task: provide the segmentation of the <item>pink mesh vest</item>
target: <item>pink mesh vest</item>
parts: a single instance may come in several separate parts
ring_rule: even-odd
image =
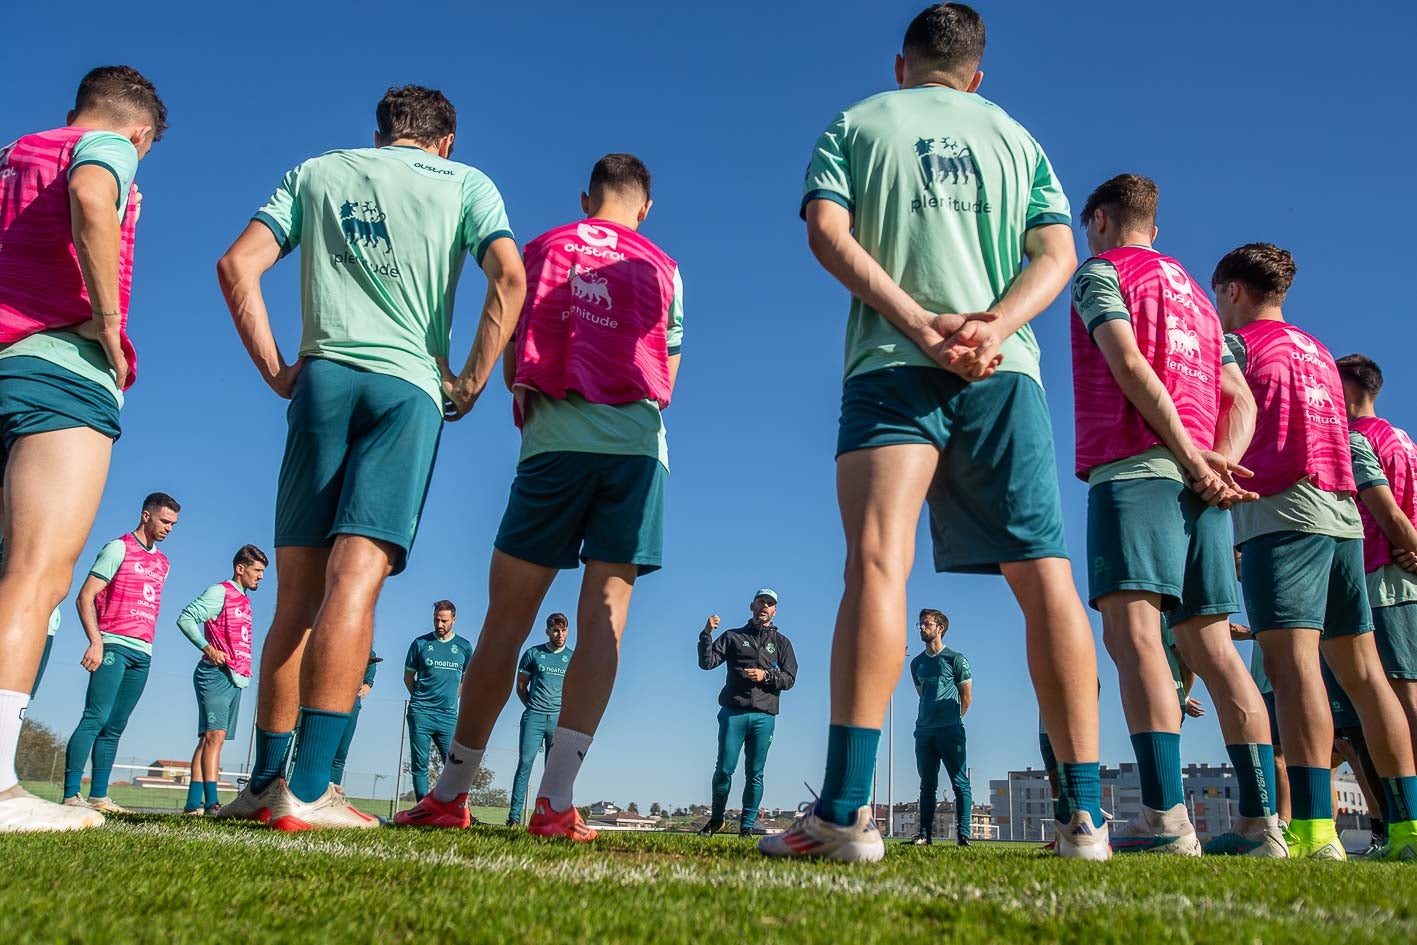
[[[162,552],[146,550],[131,532],[122,537],[125,548],[124,560],[118,571],[94,599],[100,632],[138,639],[149,644],[153,642],[163,586],[169,573],[169,561]]]
[[[1213,448],[1220,402],[1220,372],[1224,341],[1220,322],[1205,293],[1178,262],[1149,248],[1123,247],[1099,255],[1115,266],[1139,349],[1168,391],[1193,442],[1201,451]],[[1163,443],[1124,394],[1075,308],[1071,321],[1076,431],[1076,472],[1081,479],[1096,466],[1134,456]]]
[[[599,219],[564,225],[529,242],[524,254],[529,289],[517,329],[515,386],[563,399],[572,391],[596,404],[625,404],[647,399],[667,407],[671,393],[666,336],[674,289],[675,262],[650,241],[627,227]],[[515,414],[519,426],[523,420],[519,406]]]
[[[1362,435],[1371,445],[1379,460],[1396,502],[1411,522],[1417,523],[1417,446],[1405,431],[1378,417],[1363,417],[1351,422],[1352,430]],[[1365,570],[1371,573],[1392,562],[1392,546],[1365,505],[1359,501],[1358,506],[1364,527]]]
[[[43,330],[72,328],[90,320],[92,311],[73,241],[67,175],[74,147],[88,130],[68,127],[23,136],[0,152],[0,343],[13,343]],[[121,344],[130,368],[126,384],[130,388],[136,379],[136,354],[126,329],[132,282],[135,230],[138,210],[136,185],[131,186],[120,231],[119,299],[122,322]]]
[[[252,613],[249,598],[231,582],[223,582],[226,597],[222,613],[205,623],[205,637],[208,643],[227,656],[226,666],[234,674],[250,678],[252,663]]]
[[[1275,319],[1252,322],[1236,332],[1246,343],[1247,355],[1244,373],[1258,405],[1256,433],[1242,463],[1256,474],[1244,484],[1262,496],[1274,495],[1308,478],[1319,490],[1352,494],[1356,493],[1341,382],[1333,357],[1316,338],[1290,324]]]

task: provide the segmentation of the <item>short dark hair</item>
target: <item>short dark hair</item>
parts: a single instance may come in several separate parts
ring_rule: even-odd
[[[415,85],[389,88],[376,108],[377,129],[382,140],[386,142],[401,139],[411,139],[422,145],[431,146],[441,139],[456,131],[456,112],[452,104],[440,91]]]
[[[546,621],[546,626],[548,630],[554,626],[569,627],[569,621],[565,614],[557,612],[549,615]]]
[[[613,153],[606,155],[597,161],[593,168],[590,179],[588,193],[594,195],[599,191],[609,189],[624,193],[640,191],[647,201],[651,196],[651,176],[645,164],[637,156],[626,153]]]
[[[963,3],[940,3],[927,8],[917,15],[907,29],[903,43],[903,54],[907,60],[931,65],[934,70],[965,78],[977,71],[984,53],[986,40],[984,23],[979,13]]]
[[[160,140],[168,126],[166,107],[157,93],[154,84],[135,69],[127,65],[97,67],[91,70],[83,77],[77,90],[74,108],[75,112],[100,111],[121,119],[145,117],[151,121],[154,129],[154,140]]]
[[[164,508],[177,512],[181,512],[181,506],[174,498],[164,492],[155,492],[148,495],[144,500],[141,511],[154,513]]]
[[[1364,355],[1355,353],[1337,359],[1336,363],[1342,380],[1353,383],[1371,397],[1376,397],[1383,386],[1383,374],[1378,364]]]
[[[1113,177],[1100,185],[1089,196],[1081,212],[1080,221],[1085,228],[1098,209],[1102,209],[1124,229],[1137,227],[1154,226],[1157,217],[1158,187],[1153,179],[1137,174],[1125,173]]]
[[[919,619],[922,622],[928,619],[937,624],[945,631],[949,629],[949,618],[941,611],[936,609],[927,608],[920,610]]]
[[[441,611],[446,611],[456,616],[456,606],[449,600],[443,599],[434,602],[432,610],[435,614]]]
[[[1269,243],[1249,243],[1226,254],[1218,263],[1211,279],[1212,288],[1232,282],[1240,283],[1267,303],[1282,301],[1290,287],[1297,271],[1297,266],[1290,252]]]
[[[268,565],[269,561],[267,556],[263,551],[253,544],[245,544],[236,553],[233,560],[233,567],[242,566],[249,566],[255,564]]]

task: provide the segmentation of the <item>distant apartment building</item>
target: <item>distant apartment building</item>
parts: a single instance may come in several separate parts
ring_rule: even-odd
[[[909,802],[894,805],[893,835],[899,837],[914,837],[920,832],[919,802]],[[938,838],[954,837],[956,821],[954,801],[940,801],[936,807],[931,835]],[[982,839],[994,837],[991,808],[986,805],[974,805],[972,810],[969,837]],[[878,825],[884,830],[887,822],[881,821]]]

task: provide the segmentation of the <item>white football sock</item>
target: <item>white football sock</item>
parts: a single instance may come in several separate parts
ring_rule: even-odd
[[[477,771],[481,764],[486,749],[467,748],[454,740],[451,744],[448,758],[438,779],[431,792],[436,800],[443,803],[450,803],[470,791]]]
[[[552,745],[546,761],[541,785],[536,797],[545,797],[554,811],[564,811],[572,805],[574,783],[586,753],[592,743],[592,736],[559,726],[553,732]]]
[[[7,690],[0,690],[0,791],[7,790],[18,783],[15,765],[18,743],[26,709],[30,699],[30,694]]]

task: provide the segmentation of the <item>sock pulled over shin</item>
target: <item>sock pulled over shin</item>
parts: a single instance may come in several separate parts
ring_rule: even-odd
[[[300,747],[295,760],[289,783],[290,790],[300,800],[309,803],[318,799],[329,789],[331,768],[350,714],[301,707],[300,712]]]
[[[248,783],[249,789],[256,794],[262,791],[273,781],[284,776],[289,752],[295,732],[291,731],[277,733],[267,731],[258,727],[256,731],[256,742],[253,768]]]
[[[881,730],[868,728],[833,724],[829,729],[826,769],[817,809],[820,816],[832,823],[843,826],[853,823],[858,809],[869,802],[876,764]]]
[[[1088,812],[1095,827],[1102,825],[1104,820],[1101,808],[1101,794],[1099,761],[1086,762],[1059,762],[1058,769],[1059,795],[1055,804],[1055,818],[1064,823],[1070,821],[1074,812],[1079,810]]]
[[[552,738],[552,746],[548,754],[537,798],[546,798],[553,811],[564,811],[572,805],[574,783],[584,758],[593,740],[593,736],[562,727],[557,725]]]
[[[431,791],[433,798],[442,803],[450,803],[470,791],[484,755],[485,749],[469,748],[454,740],[451,745],[447,761]]]
[[[192,779],[189,783],[186,801],[184,807],[184,812],[188,812],[200,809],[203,805],[204,782]]]
[[[1145,732],[1131,735],[1131,740],[1137,760],[1143,805],[1154,810],[1167,810],[1185,801],[1181,773],[1179,733],[1159,732]]]
[[[1239,794],[1238,805],[1240,816],[1250,818],[1266,817],[1275,813],[1273,793],[1275,781],[1274,749],[1272,745],[1247,743],[1226,746],[1227,753],[1236,772]]]

